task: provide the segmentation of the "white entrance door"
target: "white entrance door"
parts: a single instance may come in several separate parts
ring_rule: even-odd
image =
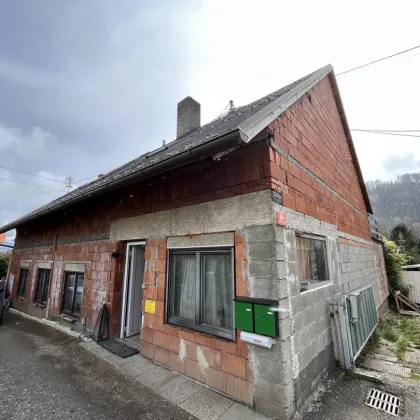
[[[127,244],[127,256],[124,283],[123,317],[121,336],[124,337],[129,337],[140,333],[142,318],[142,290],[144,267],[144,246],[141,244]]]

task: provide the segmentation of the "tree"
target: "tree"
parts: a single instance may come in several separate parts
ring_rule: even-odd
[[[11,255],[11,253],[9,252],[4,252],[0,251],[0,279],[7,275],[7,272]]]
[[[413,233],[404,223],[400,223],[394,227],[391,231],[390,237],[392,241],[396,243],[399,247],[402,253],[404,253],[409,258],[407,263],[414,264],[420,263],[420,250],[419,241],[415,237]]]

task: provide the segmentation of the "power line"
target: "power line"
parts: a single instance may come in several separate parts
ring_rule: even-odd
[[[360,129],[353,129],[353,131],[372,131],[377,132],[396,133],[411,133],[415,132],[415,133],[419,132],[420,134],[420,130],[393,130],[375,129],[364,130]]]
[[[39,185],[26,183],[18,181],[2,178],[0,176],[0,180],[12,182],[24,185],[36,187],[50,190],[55,191],[60,191],[61,193],[61,190],[56,189],[48,187],[41,186]]]
[[[58,182],[62,184],[64,182],[56,179],[46,177],[31,173],[26,172],[19,170],[14,169],[2,166],[0,166],[1,169],[4,169],[20,173],[36,177],[52,181]]]
[[[388,59],[405,53],[416,49],[420,48],[420,45],[413,47],[396,53],[364,64],[348,70],[344,71],[340,73],[336,74],[337,77],[354,71],[371,65]]]
[[[100,173],[100,174],[96,174],[92,176],[79,180],[75,181],[74,184],[78,184],[89,179],[97,177],[101,174],[108,174],[109,173],[120,167],[120,166],[113,168],[109,170]]]
[[[89,179],[93,178],[99,175],[94,175],[80,180],[78,180],[73,183],[77,184]]]
[[[372,130],[356,129],[350,129],[351,131],[360,132],[370,133],[374,134],[389,135],[399,136],[408,137],[420,138],[420,133],[417,135],[400,133],[392,132],[385,132]]]

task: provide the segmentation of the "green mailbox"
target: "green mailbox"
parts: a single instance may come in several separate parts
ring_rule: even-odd
[[[278,336],[278,320],[277,311],[272,309],[278,306],[278,302],[274,300],[244,297],[235,297],[235,328],[245,331],[272,337]]]
[[[249,302],[235,301],[235,324],[236,328],[244,331],[253,332],[254,330],[254,325],[253,304]]]
[[[273,311],[271,306],[260,304],[254,303],[254,321],[255,323],[254,332],[258,334],[274,337],[278,335],[278,331],[277,312]]]

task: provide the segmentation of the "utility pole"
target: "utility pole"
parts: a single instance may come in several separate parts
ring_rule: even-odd
[[[67,189],[67,193],[70,192],[71,187],[72,189],[74,179],[70,176],[65,179],[66,183],[65,181],[65,186]]]

